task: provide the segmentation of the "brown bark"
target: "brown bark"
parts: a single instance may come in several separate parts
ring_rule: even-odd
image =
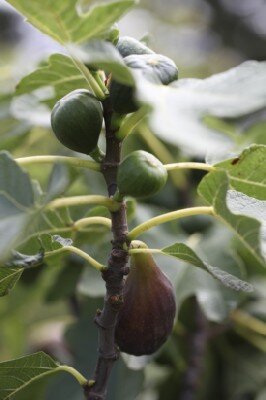
[[[128,230],[126,214],[126,205],[122,201],[119,210],[111,213],[113,238],[112,243],[112,250],[108,262],[108,269],[102,275],[106,283],[106,294],[102,311],[98,311],[95,319],[99,332],[99,353],[93,379],[95,382],[92,387],[84,389],[87,400],[103,400],[106,398],[107,384],[114,362],[119,358],[119,351],[115,343],[114,335],[118,312],[123,302],[122,294],[124,282],[124,276],[128,271],[127,265],[128,259],[128,253],[125,249],[125,244],[129,244],[127,241],[127,236]],[[115,194],[117,187],[116,179],[118,166],[120,161],[121,149],[121,142],[116,139],[115,132],[112,128],[111,124],[112,110],[108,98],[103,104],[106,135],[106,155],[102,165],[102,172],[106,182],[109,196],[113,196]]]

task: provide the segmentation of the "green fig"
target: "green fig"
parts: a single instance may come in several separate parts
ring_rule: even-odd
[[[173,287],[170,281],[155,263],[150,253],[136,253],[131,256],[131,266],[129,274],[126,279],[123,292],[124,303],[119,312],[115,335],[116,342],[122,352],[137,356],[152,354],[160,348],[172,332],[176,310],[175,296]]]
[[[133,70],[140,71],[147,80],[160,84],[167,85],[178,79],[178,69],[174,62],[169,58],[165,56],[157,54],[131,54],[124,58],[125,65]],[[118,113],[125,114],[135,112],[139,107],[135,98],[135,88],[131,86],[123,84],[112,79],[109,85],[110,95],[110,99],[113,109]]]
[[[142,54],[154,54],[154,52],[145,45],[139,41],[132,37],[126,36],[122,36],[124,37],[120,37],[116,46],[119,52],[123,58],[133,54],[141,55]]]
[[[167,178],[167,171],[162,163],[153,155],[143,150],[139,150],[131,153],[122,161],[119,167],[118,172],[117,180],[119,191],[121,195],[129,195],[136,198],[143,198],[152,195],[161,189],[165,185]]]
[[[56,103],[52,111],[51,118],[51,125],[54,133],[59,141],[66,147],[74,151],[86,154],[90,154],[96,149],[103,122],[103,113],[101,104],[88,90],[82,89],[78,89],[69,93]]]

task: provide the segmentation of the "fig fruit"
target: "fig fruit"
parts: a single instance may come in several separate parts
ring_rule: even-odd
[[[144,54],[140,55],[133,55],[127,56],[124,60],[126,64],[129,68],[141,70],[146,77],[152,79],[152,77],[157,80],[164,85],[167,85],[172,82],[178,79],[178,69],[174,62],[169,58],[163,55],[157,54]]]
[[[134,38],[127,36],[122,36],[124,37],[120,37],[116,46],[119,52],[123,58],[133,54],[141,55],[142,54],[154,54],[154,52],[142,43],[137,40]]]
[[[52,111],[51,120],[52,129],[59,141],[66,147],[74,151],[86,154],[89,154],[96,149],[103,122],[103,113],[101,103],[87,90],[83,89],[79,89],[71,92],[56,103]]]
[[[166,85],[178,79],[178,69],[173,61],[167,57],[153,53],[153,54],[137,54],[130,55],[124,58],[125,64],[130,68],[139,70],[148,80]],[[111,80],[110,89],[110,98],[113,108],[117,113],[126,114],[136,111],[138,107],[134,97],[134,87],[123,84],[114,80]]]
[[[122,161],[118,169],[117,182],[120,195],[129,195],[136,198],[143,198],[152,195],[161,189],[165,184],[167,180],[167,171],[163,164],[153,155],[143,150],[139,150],[131,153]]]
[[[167,339],[172,331],[176,310],[176,305],[174,291],[173,287],[170,281],[157,265],[149,253],[136,253],[131,256],[131,266],[129,274],[126,279],[123,292],[123,296],[124,302],[122,307],[119,311],[115,334],[115,340],[121,351],[136,356],[151,354],[158,350]]]

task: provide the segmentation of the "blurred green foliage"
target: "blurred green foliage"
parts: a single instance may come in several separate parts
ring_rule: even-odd
[[[152,357],[139,359],[122,355],[112,373],[108,400],[171,400],[180,398],[183,388],[183,377],[188,367],[191,338],[197,329],[194,323],[196,312],[195,297],[200,306],[200,317],[207,325],[207,343],[203,358],[203,371],[197,400],[264,400],[266,396],[266,280],[265,271],[250,252],[245,249],[220,222],[203,218],[194,217],[189,220],[168,223],[145,234],[143,238],[151,248],[162,247],[178,241],[187,241],[212,265],[216,265],[244,280],[246,276],[255,286],[255,292],[249,295],[236,293],[224,288],[205,273],[171,258],[156,257],[158,264],[171,279],[176,289],[178,316],[172,336],[158,353]],[[97,330],[93,323],[94,311],[101,306],[104,293],[104,284],[100,276],[81,262],[79,258],[70,256],[57,256],[47,261],[41,269],[26,270],[13,292],[0,300],[0,361],[12,359],[41,349],[63,363],[68,363],[76,367],[86,376],[92,376],[97,350]],[[164,2],[164,11],[161,2],[145,1],[139,9],[121,22],[122,30],[128,20],[135,21],[139,15],[145,15],[156,33],[151,41],[155,51],[162,51],[175,59],[180,68],[182,77],[189,76],[202,77],[236,64],[244,58],[242,54],[221,44],[220,38],[215,37],[210,51],[205,51],[194,39],[192,48],[182,55],[190,42],[182,42],[191,29],[194,36],[206,30],[206,16],[199,6],[189,9],[183,4],[178,8],[175,2]],[[23,46],[0,42],[0,149],[9,150],[14,157],[48,154],[74,155],[56,142],[49,125],[49,109],[35,115],[30,102],[25,118],[18,118],[18,106],[13,98],[13,88],[21,76],[19,65],[28,62],[22,55]],[[202,173],[187,171],[174,173],[163,191],[134,207],[134,202],[130,202],[130,226],[167,211],[200,204],[195,190],[202,177]],[[226,131],[244,148],[253,143],[266,144],[266,130],[265,111],[234,120],[210,119],[206,122],[217,130]],[[15,396],[15,400],[82,400],[82,394],[78,385],[67,376],[62,375],[51,381],[43,380]],[[59,172],[59,186],[52,188],[58,193],[68,196],[94,193],[105,194],[105,183],[97,173],[67,168]],[[77,233],[72,237],[77,245],[101,262],[105,263],[110,247],[110,235],[104,228],[92,226],[84,233]],[[102,215],[102,210],[86,206],[46,216],[42,223],[43,230],[50,226],[56,229],[67,221],[93,215]],[[144,140],[142,132],[137,132],[126,139],[123,151],[124,155],[141,148],[155,154],[158,158],[166,156],[156,145],[156,140]],[[23,167],[46,193],[53,172],[52,166],[32,166]],[[193,160],[181,149],[162,142],[169,160],[188,161]],[[19,251],[26,254],[39,250],[39,243],[34,236],[30,241],[20,246]]]

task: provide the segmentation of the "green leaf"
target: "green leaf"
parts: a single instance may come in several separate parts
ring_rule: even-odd
[[[219,322],[224,321],[228,316],[230,312],[236,305],[235,303],[226,299],[221,289],[221,285],[208,274],[201,269],[197,268],[188,268],[182,264],[181,268],[183,268],[180,272],[176,285],[176,298],[179,309],[184,300],[192,296],[195,296],[208,319],[212,321]]]
[[[114,1],[106,4],[102,4],[90,8],[89,12],[85,14],[80,14],[77,9],[77,3],[73,0],[43,0],[40,2],[28,0],[7,0],[12,5],[21,13],[26,17],[29,22],[42,32],[48,35],[62,44],[71,42],[80,43],[99,36],[106,32],[119,18],[135,4],[135,1],[129,0]]]
[[[7,96],[3,98],[0,97],[0,118],[1,122],[0,129],[0,140],[2,149],[6,149],[6,148],[10,149],[17,146],[30,131],[30,124],[26,121],[19,121],[15,119],[11,112],[10,108],[10,104],[11,98]]]
[[[44,256],[43,251],[41,251],[34,255],[28,255],[20,253],[16,251],[12,251],[12,257],[6,264],[5,262],[5,267],[27,268],[33,268],[42,265]]]
[[[265,181],[266,173],[266,146],[260,145],[254,145],[243,151],[239,157],[225,161],[216,165],[218,167],[225,169],[230,179],[230,186],[237,191],[247,194],[248,196],[256,198],[260,200],[266,200],[266,179]]]
[[[0,400],[8,399],[13,395],[36,379],[53,372],[57,371],[59,367],[51,357],[42,352],[40,352],[32,355],[9,361],[0,363]]]
[[[58,100],[73,90],[82,88],[89,89],[88,83],[70,57],[60,54],[52,54],[49,59],[48,64],[43,67],[39,68],[22,79],[17,86],[16,91],[17,95],[28,93],[40,88],[50,86],[54,88],[54,95],[52,98],[52,105]]]
[[[45,252],[48,251],[52,251],[60,249],[63,247],[67,246],[71,246],[73,243],[72,239],[68,238],[64,238],[58,235],[52,235],[54,236],[47,234],[42,234],[39,239],[43,249]]]
[[[89,89],[87,81],[70,57],[62,54],[52,54],[49,59],[48,64],[37,69],[33,72],[23,78],[18,84],[16,88],[16,95],[26,94],[40,88],[53,87],[52,97],[46,102],[52,106],[58,100],[73,90],[82,88]],[[112,73],[120,82],[129,84],[133,82],[131,73],[124,63],[120,55],[113,45],[106,42],[94,41],[81,48],[71,46],[71,53],[80,60],[87,64],[99,69],[104,69]]]
[[[262,250],[261,251],[266,259],[266,201],[257,200],[252,197],[250,197],[243,193],[232,190],[227,191],[227,198],[226,198],[228,206],[230,211],[236,214],[243,214],[252,218],[254,218],[261,222],[261,227],[260,232],[261,246]]]
[[[21,208],[25,208],[33,206],[33,191],[30,179],[27,173],[23,171],[11,157],[7,152],[0,152],[0,186],[1,194],[3,193],[9,198],[14,200]]]
[[[13,248],[26,229],[33,215],[32,210],[34,206],[34,197],[32,185],[28,174],[23,171],[10,156],[7,152],[2,152],[0,155],[0,258],[4,259],[11,248]]]
[[[192,249],[186,245],[182,243],[176,243],[176,244],[166,247],[162,249],[162,253],[171,256],[175,257],[204,270],[208,272],[215,278],[221,282],[224,286],[228,287],[237,291],[251,292],[253,289],[252,285],[248,283],[243,281],[236,277],[224,271],[217,267],[213,267],[202,261]]]
[[[249,61],[242,64],[237,67],[202,80],[196,79],[184,79],[167,86],[157,85],[147,81],[142,77],[137,75],[137,98],[142,102],[149,104],[152,108],[149,120],[150,129],[162,139],[181,148],[190,154],[203,157],[207,154],[219,156],[226,154],[234,147],[234,138],[210,129],[202,123],[202,119],[208,115],[224,118],[236,118],[263,108],[266,104],[266,87],[260,83],[266,80],[266,62]]]
[[[70,181],[69,176],[68,169],[65,165],[61,164],[56,164],[53,168],[53,169],[50,176],[49,175],[49,180],[46,191],[47,192],[45,198],[45,203],[50,201],[58,196],[63,194],[69,185]]]
[[[134,83],[132,75],[129,69],[126,67],[124,62],[117,49],[110,43],[102,41],[93,40],[93,41],[87,43],[81,47],[73,46],[69,47],[70,49],[70,53],[74,55],[86,65],[91,66],[95,69],[102,69],[106,71],[111,72],[117,81],[124,83],[128,85]]]
[[[249,250],[261,264],[265,266],[265,263],[261,253],[260,231],[261,225],[259,221],[253,218],[250,218],[244,215],[236,215],[230,211],[227,204],[227,200],[229,180],[225,171],[215,171],[206,175],[199,185],[198,190],[199,194],[204,198],[206,202],[214,208],[215,215],[232,230],[236,233],[241,241]],[[228,193],[231,195],[231,201],[236,199],[234,212],[238,209],[245,215],[245,207],[243,203],[237,201],[240,192],[232,191]],[[253,199],[253,207],[256,211],[256,204],[259,204],[259,200]]]
[[[51,285],[45,297],[46,301],[50,301],[52,302],[64,299],[68,299],[72,296],[76,294],[76,288],[85,264],[82,259],[76,256],[71,254],[70,256],[66,258],[63,268],[60,268],[58,274]],[[93,270],[95,269],[91,269],[88,268],[86,269]],[[64,283],[62,286],[62,281]]]
[[[8,399],[24,388],[38,379],[58,372],[63,371],[70,373],[79,383],[81,385],[87,384],[87,380],[75,369],[64,365],[61,366],[57,363],[49,356],[43,352],[39,352],[34,354],[17,359],[0,363],[0,400],[4,400]]]
[[[0,297],[7,295],[9,292],[15,285],[20,277],[22,273],[22,269],[20,268],[12,268],[0,267]]]
[[[59,243],[61,247],[70,246],[74,243],[73,242],[72,239],[68,238],[64,238],[58,235],[53,235],[52,238],[54,242]]]
[[[94,369],[97,356],[97,346],[94,345],[97,343],[97,330],[93,322],[96,309],[102,306],[103,299],[99,298],[95,299],[91,298],[81,304],[81,316],[72,324],[68,326],[64,339],[67,347],[74,356],[74,367],[85,374]],[[135,371],[127,368],[121,357],[115,364],[112,371],[109,384],[108,399],[113,400],[135,400],[140,393],[143,387],[144,371]],[[82,395],[78,386],[72,381],[63,376],[56,378],[55,382],[51,382],[51,386],[46,394],[47,398],[54,400],[61,400],[72,399],[78,400],[82,399]],[[122,381],[124,384],[120,385]]]

